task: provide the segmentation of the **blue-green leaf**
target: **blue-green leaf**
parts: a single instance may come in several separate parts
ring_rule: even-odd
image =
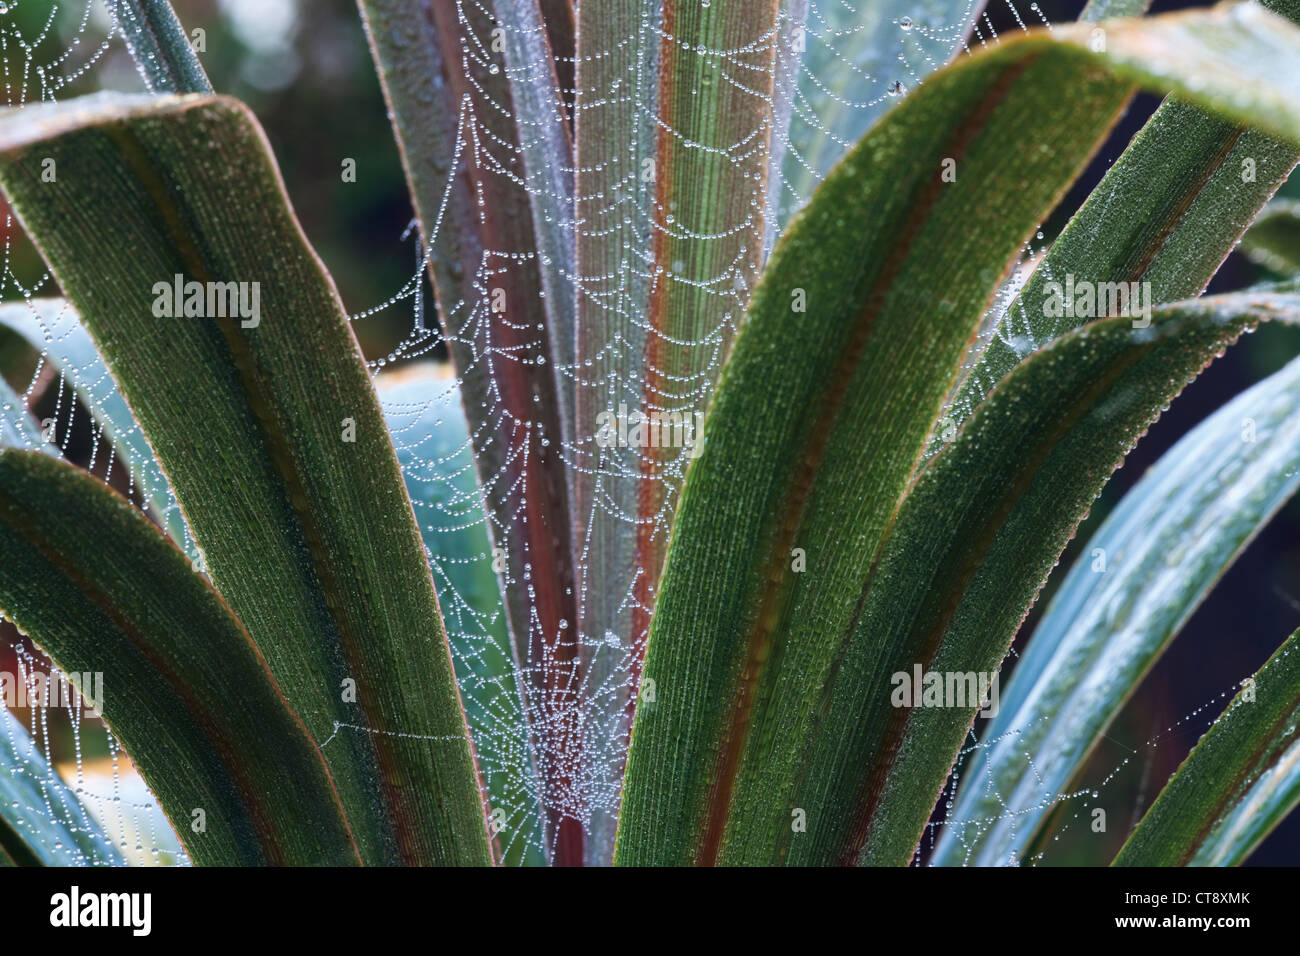
[[[0,702],[0,852],[7,852],[11,859],[55,866],[90,865],[120,865],[123,861],[116,849],[76,795],[57,774],[31,736],[13,715]]]
[[[1238,396],[1184,437],[1133,487],[1089,541],[1046,610],[1001,697],[1000,709],[983,733],[984,742],[961,775],[962,785],[931,862],[940,865],[997,865],[1023,858],[1053,809],[1120,708],[1223,573],[1300,484],[1300,359]]]

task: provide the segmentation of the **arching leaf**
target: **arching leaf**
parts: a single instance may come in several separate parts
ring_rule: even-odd
[[[961,575],[941,589],[929,578],[935,567],[905,545],[933,538],[938,549],[952,528],[985,521],[986,473],[962,470],[965,491],[901,538],[902,506],[915,498],[914,468],[1001,271],[1082,164],[1130,90],[1129,77],[1300,139],[1293,73],[1282,66],[1300,50],[1300,30],[1254,7],[1106,24],[1106,52],[1090,47],[1090,24],[1026,35],[940,71],[884,119],[834,171],[776,249],[726,370],[706,428],[706,448],[689,473],[651,634],[645,676],[655,681],[656,704],[638,707],[620,823],[618,860],[625,863],[907,861],[965,731],[952,742],[943,730],[899,761],[862,759],[913,742],[911,727],[896,725],[888,702],[889,646],[927,661],[971,583],[954,549]],[[1163,365],[1130,412],[1135,433],[1234,330],[1210,328],[1199,339],[1155,349]],[[931,591],[896,595],[887,636],[862,630],[885,570],[915,560],[908,570]],[[986,629],[996,664],[1046,572],[1037,565],[1058,535],[1046,532],[1020,570],[1026,584],[999,608],[1015,610],[1009,631]],[[1074,465],[1089,501],[1110,467],[1086,476]],[[1111,466],[1125,447],[1116,429],[1102,445]],[[719,569],[717,554],[747,555],[744,564]],[[1065,507],[1060,534],[1066,536],[1080,517]],[[956,182],[940,179],[945,158],[957,163]],[[1005,163],[1011,143],[1022,143],[1017,164]],[[804,810],[804,833],[791,827],[797,810]],[[802,292],[808,314],[793,313]]]
[[[1240,864],[1300,800],[1300,650],[1294,633],[1244,686],[1163,789],[1113,862],[1118,866],[1228,866]]]
[[[1040,836],[1053,804],[1043,796],[1064,794],[1120,708],[1233,561],[1300,484],[1300,359],[1226,404],[1182,439],[1129,491],[1088,542],[1051,601],[1002,692],[999,713],[983,728],[984,741],[961,771],[961,785],[931,860],[934,865],[997,865],[1025,857]]]
[[[0,120],[0,183],[116,379],[177,495],[212,580],[254,637],[289,701],[323,749],[366,862],[487,863],[490,856],[472,756],[429,569],[387,430],[360,351],[331,281],[300,230],[261,131],[245,106],[224,97],[99,97],[28,107]],[[42,161],[57,161],[57,182],[42,181]]]
[[[132,506],[97,479],[66,464],[32,452],[0,450],[0,608],[68,675],[81,675],[82,687],[103,687],[97,708],[135,762],[195,861],[208,864],[356,864],[361,859],[320,751],[284,700],[261,654],[223,601],[174,546]]]
[[[974,342],[941,427],[959,423],[997,382],[1032,350],[1088,320],[1069,312],[1048,314],[1042,307],[1049,283],[1149,283],[1151,302],[1173,302],[1199,296],[1244,232],[1300,159],[1297,144],[1176,93],[1163,103],[1110,168],[1047,251],[1012,300]],[[1119,13],[1136,13],[1137,0],[1115,0],[1088,5],[1085,20],[1113,8]],[[1263,0],[1262,7],[1300,23],[1300,0]],[[1095,28],[1094,41],[1104,44],[1114,39],[1104,24]],[[1247,18],[1261,8],[1252,4],[1234,9]],[[941,446],[940,436],[935,434],[930,451]]]

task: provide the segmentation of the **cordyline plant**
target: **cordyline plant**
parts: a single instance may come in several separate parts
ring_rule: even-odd
[[[360,0],[360,10],[389,103],[457,383],[465,417],[409,422],[478,512],[454,531],[421,533],[411,501],[438,507],[392,409],[417,406],[428,382],[373,382],[332,282],[299,228],[260,126],[241,103],[215,93],[167,2],[118,0],[112,8],[151,95],[104,94],[0,115],[0,184],[66,297],[6,304],[2,318],[62,369],[133,472],[135,503],[63,460],[11,393],[0,452],[0,609],[66,673],[103,672],[102,712],[197,864],[907,864],[920,859],[928,825],[1008,648],[1064,548],[1126,452],[1196,373],[1258,321],[1300,317],[1294,209],[1274,207],[1247,243],[1280,281],[1235,293],[1198,297],[1300,156],[1300,4],[1283,0],[1148,18],[1133,0],[1090,6],[1080,24],[1026,31],[889,86],[877,108],[841,109],[911,25],[960,19],[964,3],[869,0],[820,17],[787,0]],[[942,813],[931,862],[993,864],[1034,859],[1055,826],[1051,815],[1121,706],[1219,576],[1300,483],[1300,361],[1226,404],[1176,445],[1118,505],[1057,591]],[[1300,798],[1300,659],[1294,635],[1241,690],[1139,821],[1116,864],[1240,863]],[[1,750],[0,860],[21,863],[116,862],[117,849],[12,737]],[[1169,95],[1040,259],[1022,254],[1139,87]],[[467,651],[440,611],[434,574],[502,637]]]

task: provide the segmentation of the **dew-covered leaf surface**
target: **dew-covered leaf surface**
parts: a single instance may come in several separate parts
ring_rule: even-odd
[[[1012,40],[937,73],[884,119],[834,171],[776,249],[726,369],[706,429],[704,451],[689,473],[651,633],[644,678],[654,681],[656,704],[637,708],[616,858],[624,863],[908,861],[969,722],[924,737],[889,709],[887,675],[933,656],[966,596],[987,597],[965,563],[991,536],[1022,498],[995,498],[988,478],[1015,463],[1029,483],[1062,439],[1055,424],[1015,419],[1003,430],[992,411],[982,419],[987,453],[994,438],[1039,427],[1046,459],[971,458],[962,465],[961,493],[901,511],[925,487],[939,487],[952,463],[916,482],[915,466],[998,277],[1083,163],[1132,89],[1125,76],[1300,138],[1290,69],[1300,31],[1260,9],[1236,9],[1107,24],[1106,53],[1090,49],[1090,24]],[[1240,329],[1210,325],[1181,340],[1160,338],[1149,376],[1109,407],[1079,374],[1083,361],[1065,376],[1095,402],[1130,416],[1100,439],[1083,430],[1079,454],[1105,457],[1066,469],[1078,479],[1077,499],[1060,500],[1059,532],[1039,529],[997,611],[977,633],[995,667],[1056,556],[1122,452],[1197,369]],[[933,569],[953,563],[954,580],[936,587]],[[1004,162],[1011,143],[1023,143],[1017,165]],[[719,567],[718,554],[745,555],[742,563]],[[945,158],[956,163],[956,181],[941,179]],[[910,579],[885,574],[909,564]],[[999,547],[1018,532],[999,532]]]
[[[210,864],[357,864],[360,856],[320,750],[284,700],[261,654],[225,603],[183,555],[138,510],[87,473],[36,452],[0,450],[0,608],[69,675],[102,675],[101,713],[132,756],[195,862]]]
[[[1225,405],[1168,451],[1122,500],[1088,542],[1048,606],[1001,694],[999,713],[982,728],[982,743],[962,766],[956,803],[948,812],[930,863],[937,865],[998,865],[1026,858],[1041,841],[1043,827],[1120,708],[1233,561],[1300,484],[1300,361],[1293,362]]]
[[[248,110],[235,100],[199,96],[150,98],[102,95],[10,112],[0,119],[0,179],[15,210],[89,332],[172,484],[212,581],[250,631],[289,701],[325,754],[366,862],[488,862],[486,828],[464,721],[431,576],[378,401],[335,288],[297,225],[263,135]],[[175,305],[177,279],[205,290],[187,315]],[[58,163],[57,183],[41,179],[45,157]],[[237,292],[213,306],[213,288]]]

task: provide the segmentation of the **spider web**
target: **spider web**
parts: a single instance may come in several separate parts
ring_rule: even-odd
[[[705,409],[729,342],[739,324],[754,276],[738,253],[717,273],[693,254],[688,261],[657,262],[655,242],[664,232],[729,251],[755,226],[752,215],[701,233],[655,203],[653,177],[645,178],[646,137],[675,140],[724,157],[747,178],[771,184],[754,195],[765,207],[763,254],[834,162],[883,112],[957,52],[999,42],[990,18],[975,19],[976,4],[917,1],[885,20],[874,4],[824,0],[782,4],[773,29],[723,49],[691,47],[686,54],[719,73],[718,82],[750,90],[764,101],[755,126],[726,147],[695,141],[687,132],[667,127],[656,107],[657,50],[670,41],[657,4],[649,3],[608,56],[638,50],[604,89],[561,89],[568,123],[612,133],[630,159],[601,195],[573,197],[577,169],[561,166],[562,177],[525,175],[557,118],[514,107],[478,84],[461,104],[447,177],[447,198],[455,177],[468,171],[475,182],[502,180],[527,195],[562,235],[622,241],[616,266],[597,273],[582,274],[568,256],[551,263],[545,250],[485,249],[473,284],[480,298],[443,303],[442,330],[423,320],[420,272],[384,308],[411,302],[418,313],[411,334],[374,368],[425,356],[442,340],[467,351],[460,375],[546,354],[542,337],[520,349],[497,335],[490,296],[520,264],[555,268],[560,286],[546,285],[545,297],[565,296],[613,331],[600,343],[566,363],[564,342],[551,341],[555,382],[575,403],[614,412],[621,407],[687,415]],[[578,627],[561,620],[559,633],[544,633],[535,613],[517,656],[516,697],[494,699],[487,727],[470,714],[478,751],[534,755],[526,794],[543,810],[524,840],[549,859],[556,834],[544,821],[558,817],[582,824],[588,863],[609,862],[634,703],[658,568],[640,567],[628,545],[641,533],[664,542],[689,457],[652,458],[633,447],[595,451],[581,424],[575,434],[561,434],[559,453],[571,477],[590,484],[574,516]],[[470,78],[503,69],[516,90],[575,72],[571,60],[547,62],[521,55],[537,48],[538,25],[516,16],[497,19],[484,3],[459,2],[460,67]],[[674,282],[706,293],[691,338],[675,341],[650,324],[647,299],[660,282]],[[483,477],[483,497],[519,514],[531,506],[505,470]],[[535,421],[514,421],[521,439],[508,454],[530,456],[530,432],[544,448],[555,442]],[[482,647],[483,633],[459,633],[449,624],[453,653],[466,666]],[[521,546],[512,527],[487,516],[491,542],[507,550]],[[491,422],[516,414],[491,390],[477,420]],[[422,412],[449,414],[459,395],[449,387]],[[532,821],[486,781],[491,804]],[[421,527],[435,532],[443,518],[424,509],[413,491]],[[644,508],[646,475],[662,486],[652,511]],[[500,135],[499,114],[513,118],[517,140]],[[448,198],[425,238],[436,246]],[[505,589],[530,587],[503,570]],[[437,459],[420,456],[426,482]],[[658,356],[646,367],[637,360],[649,350]],[[511,649],[495,643],[491,653],[504,658]],[[1029,16],[1046,24],[1035,3]]]
[[[551,372],[561,389],[598,407],[638,406],[647,383],[616,371],[655,334],[646,317],[646,291],[657,279],[654,243],[657,211],[634,162],[617,186],[594,198],[598,214],[581,223],[574,210],[573,168],[562,166],[545,183],[523,171],[548,134],[547,126],[478,90],[460,109],[446,188],[461,174],[507,181],[544,208],[559,209],[559,232],[569,236],[604,222],[627,238],[619,263],[609,274],[581,275],[569,257],[536,250],[486,249],[472,284],[477,296],[434,306],[425,277],[444,219],[427,223],[428,236],[412,228],[379,253],[410,256],[411,273],[391,296],[350,316],[357,324],[382,313],[410,314],[410,331],[370,363],[432,565],[499,851],[514,862],[544,862],[555,850],[551,818],[576,819],[592,845],[589,861],[609,860],[645,628],[591,632],[566,619],[548,634],[535,612],[528,623],[534,640],[511,642],[501,588],[532,593],[537,582],[516,579],[500,558],[521,544],[485,501],[525,515],[533,504],[517,472],[544,448],[558,454],[571,474],[587,474],[595,490],[573,522],[587,532],[577,560],[578,622],[590,601],[605,600],[624,622],[647,621],[655,571],[626,562],[596,566],[590,529],[605,521],[630,539],[646,526],[665,536],[689,457],[679,456],[648,472],[638,451],[593,457],[588,439],[544,430],[540,419],[517,421],[495,386],[466,420],[467,373],[483,371],[492,385],[517,362],[546,362],[542,336],[522,346],[501,331],[513,318],[493,309],[492,292],[513,270],[550,268],[560,284],[543,292],[592,305],[624,333],[590,355],[557,348]],[[754,87],[755,63],[769,63],[764,115],[746,140],[763,146],[727,153],[736,164],[765,171],[768,188],[760,193],[763,255],[839,155],[885,110],[951,57],[999,42],[993,21],[974,4],[916,0],[884,19],[866,0],[787,0],[772,30],[735,49],[692,49],[688,54],[717,65],[724,81]],[[57,769],[131,863],[188,862],[152,798],[103,723],[81,708],[65,718],[37,705],[23,719],[0,707],[0,733]],[[33,0],[0,3],[0,77],[8,107],[63,98],[92,79],[127,87],[124,44],[102,0],[46,3],[49,18],[35,34],[22,32],[11,16]],[[48,390],[57,396],[53,435],[65,449],[74,427],[91,430],[90,470],[125,487],[142,508],[161,474],[148,456],[130,455],[105,427],[112,386],[90,366],[56,368],[54,344],[45,347],[21,398],[31,408]],[[665,343],[671,356],[655,367],[660,411],[703,410],[750,291],[739,262],[723,276],[693,273],[695,262],[666,264],[678,280],[715,292],[721,304],[689,340]],[[638,135],[681,133],[657,127],[653,54],[647,51],[605,94],[586,101],[565,87],[565,118],[630,117],[626,140],[635,160]],[[537,25],[497,18],[477,0],[460,0],[459,47],[466,69],[500,61],[499,39],[514,51],[537,50]],[[19,231],[9,216],[0,294],[11,302],[54,293],[53,279],[12,241]],[[486,440],[469,422],[512,423],[517,440],[501,453],[509,467],[476,478],[474,448]],[[982,340],[1016,335],[1003,314],[1040,250],[1041,232],[989,312]],[[573,74],[573,59],[547,61],[515,55],[503,67],[515,83]],[[640,21],[622,42],[650,52],[667,39],[656,3],[645,3]],[[657,509],[646,514],[629,495],[649,472],[663,486]],[[24,680],[48,665],[21,642],[11,643]],[[1048,22],[1035,2],[1020,8],[1004,0],[1019,29]],[[719,233],[690,237],[701,245],[726,243],[754,225],[749,219]],[[61,759],[50,719],[66,719],[73,742],[70,759]],[[671,350],[704,353],[702,364],[675,375]],[[472,357],[454,372],[437,358],[449,344]],[[98,765],[82,759],[83,741],[102,738]],[[151,512],[166,525],[176,505],[165,494]],[[510,116],[518,133],[513,142],[499,134],[501,113]],[[335,733],[400,733],[403,729],[337,727]],[[47,802],[21,808],[37,819],[53,815]],[[534,689],[559,686],[561,706]],[[303,19],[307,12],[297,0],[277,0]],[[57,342],[62,334],[47,319],[46,338]],[[555,742],[576,735],[577,750]]]

